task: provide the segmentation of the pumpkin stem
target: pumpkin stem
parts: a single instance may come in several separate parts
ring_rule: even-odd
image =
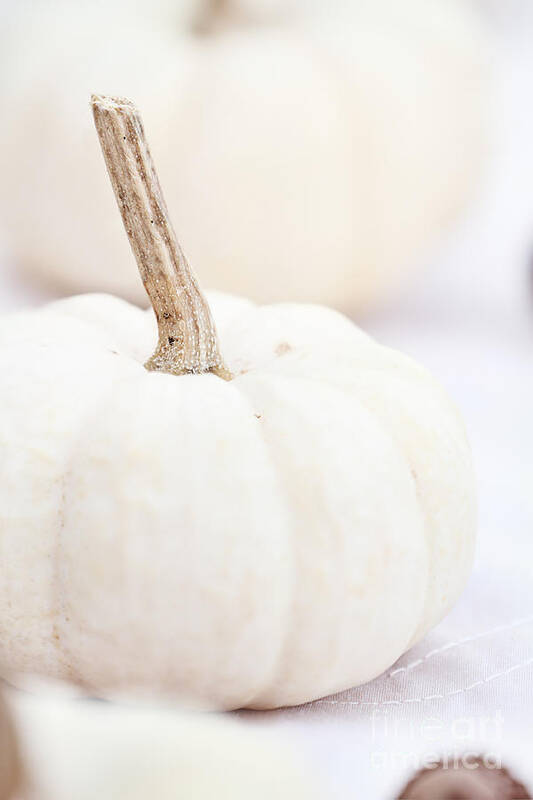
[[[0,696],[0,798],[11,798],[18,794],[22,788],[23,780],[23,772],[21,762],[21,755],[16,738],[16,732],[7,705],[4,700]]]
[[[193,32],[201,36],[209,35],[215,33],[233,15],[229,12],[233,11],[230,0],[205,0],[202,4],[199,12],[196,16],[193,23]]]
[[[227,380],[231,378],[220,353],[216,331],[208,304],[188,263],[177,241],[146,140],[140,114],[133,102],[122,98],[93,95],[91,99],[94,120],[109,175],[133,252],[145,287],[157,319],[159,339],[155,353],[145,365],[146,369],[180,375],[191,373],[213,373]]]

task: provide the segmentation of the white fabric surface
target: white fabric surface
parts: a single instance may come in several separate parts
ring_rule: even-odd
[[[392,796],[412,769],[434,754],[481,750],[490,752],[515,768],[520,776],[533,787],[533,761],[529,752],[533,710],[533,286],[529,265],[533,255],[533,113],[530,77],[533,73],[533,14],[523,13],[509,20],[498,35],[497,94],[494,111],[495,147],[492,168],[473,212],[399,302],[385,313],[366,321],[366,327],[383,342],[408,352],[438,375],[464,413],[473,447],[479,482],[479,542],[475,569],[465,594],[450,616],[385,675],[363,687],[300,708],[266,713],[240,712],[249,723],[283,728],[311,758],[329,788],[329,797],[380,800]],[[16,281],[4,258],[0,289],[0,309],[39,302],[43,297]],[[513,11],[526,5],[513,1]]]

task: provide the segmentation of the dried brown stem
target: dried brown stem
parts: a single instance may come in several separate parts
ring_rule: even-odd
[[[122,98],[92,95],[93,115],[103,154],[128,237],[146,290],[154,310],[158,324],[159,338],[157,349],[145,365],[147,369],[181,375],[191,373],[197,374],[211,372],[225,379],[231,378],[220,354],[215,326],[206,300],[176,238],[146,140],[140,113],[132,102]]]
[[[11,800],[20,791],[22,783],[22,772],[19,749],[17,744],[15,728],[10,717],[9,710],[4,700],[0,696],[0,800]]]
[[[230,4],[228,0],[205,0],[201,5],[199,14],[195,17],[193,28],[194,32],[200,35],[207,35],[212,33],[222,26],[224,22],[230,14]]]

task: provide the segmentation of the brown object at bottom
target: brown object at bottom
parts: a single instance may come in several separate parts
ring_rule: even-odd
[[[18,749],[14,727],[8,709],[4,700],[0,694],[0,800],[11,800],[21,785],[21,769]]]
[[[531,796],[525,786],[514,779],[507,769],[487,766],[482,757],[468,758],[465,765],[446,765],[441,761],[436,767],[422,770],[409,782],[398,796],[397,800],[531,800]]]

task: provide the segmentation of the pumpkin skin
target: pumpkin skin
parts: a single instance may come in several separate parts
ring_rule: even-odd
[[[472,561],[475,525],[473,473],[469,448],[456,410],[430,375],[409,359],[374,342],[339,313],[319,307],[287,304],[262,307],[232,296],[210,294],[209,299],[225,359],[235,378],[228,382],[210,374],[178,376],[145,371],[143,364],[156,335],[154,316],[111,296],[80,296],[4,318],[0,324],[0,370],[3,377],[0,404],[0,523],[2,553],[0,581],[0,661],[12,670],[36,672],[77,682],[98,695],[134,688],[188,698],[212,708],[267,708],[302,703],[369,680],[387,668],[446,613],[464,586]]]
[[[316,800],[322,795],[292,751],[258,732],[225,718],[155,708],[96,703],[11,693],[10,702],[19,727],[29,785],[23,800],[93,800],[98,797],[120,800],[184,800],[248,800],[252,797],[262,800],[278,797],[284,800]]]
[[[467,3],[450,0],[359,0],[321,4],[296,2],[268,10],[268,3],[249,0],[221,31],[209,36],[192,36],[190,24],[202,3],[154,3],[152,18],[143,3],[128,19],[119,3],[65,4],[31,4],[3,48],[4,110],[0,164],[4,188],[0,208],[8,241],[19,264],[31,273],[69,291],[110,291],[145,305],[142,283],[130,268],[130,257],[101,164],[89,112],[83,112],[89,92],[100,89],[135,97],[143,109],[181,243],[207,287],[244,295],[260,303],[290,300],[320,303],[359,313],[387,300],[466,205],[484,160],[486,129],[484,109],[489,89],[485,37]]]

